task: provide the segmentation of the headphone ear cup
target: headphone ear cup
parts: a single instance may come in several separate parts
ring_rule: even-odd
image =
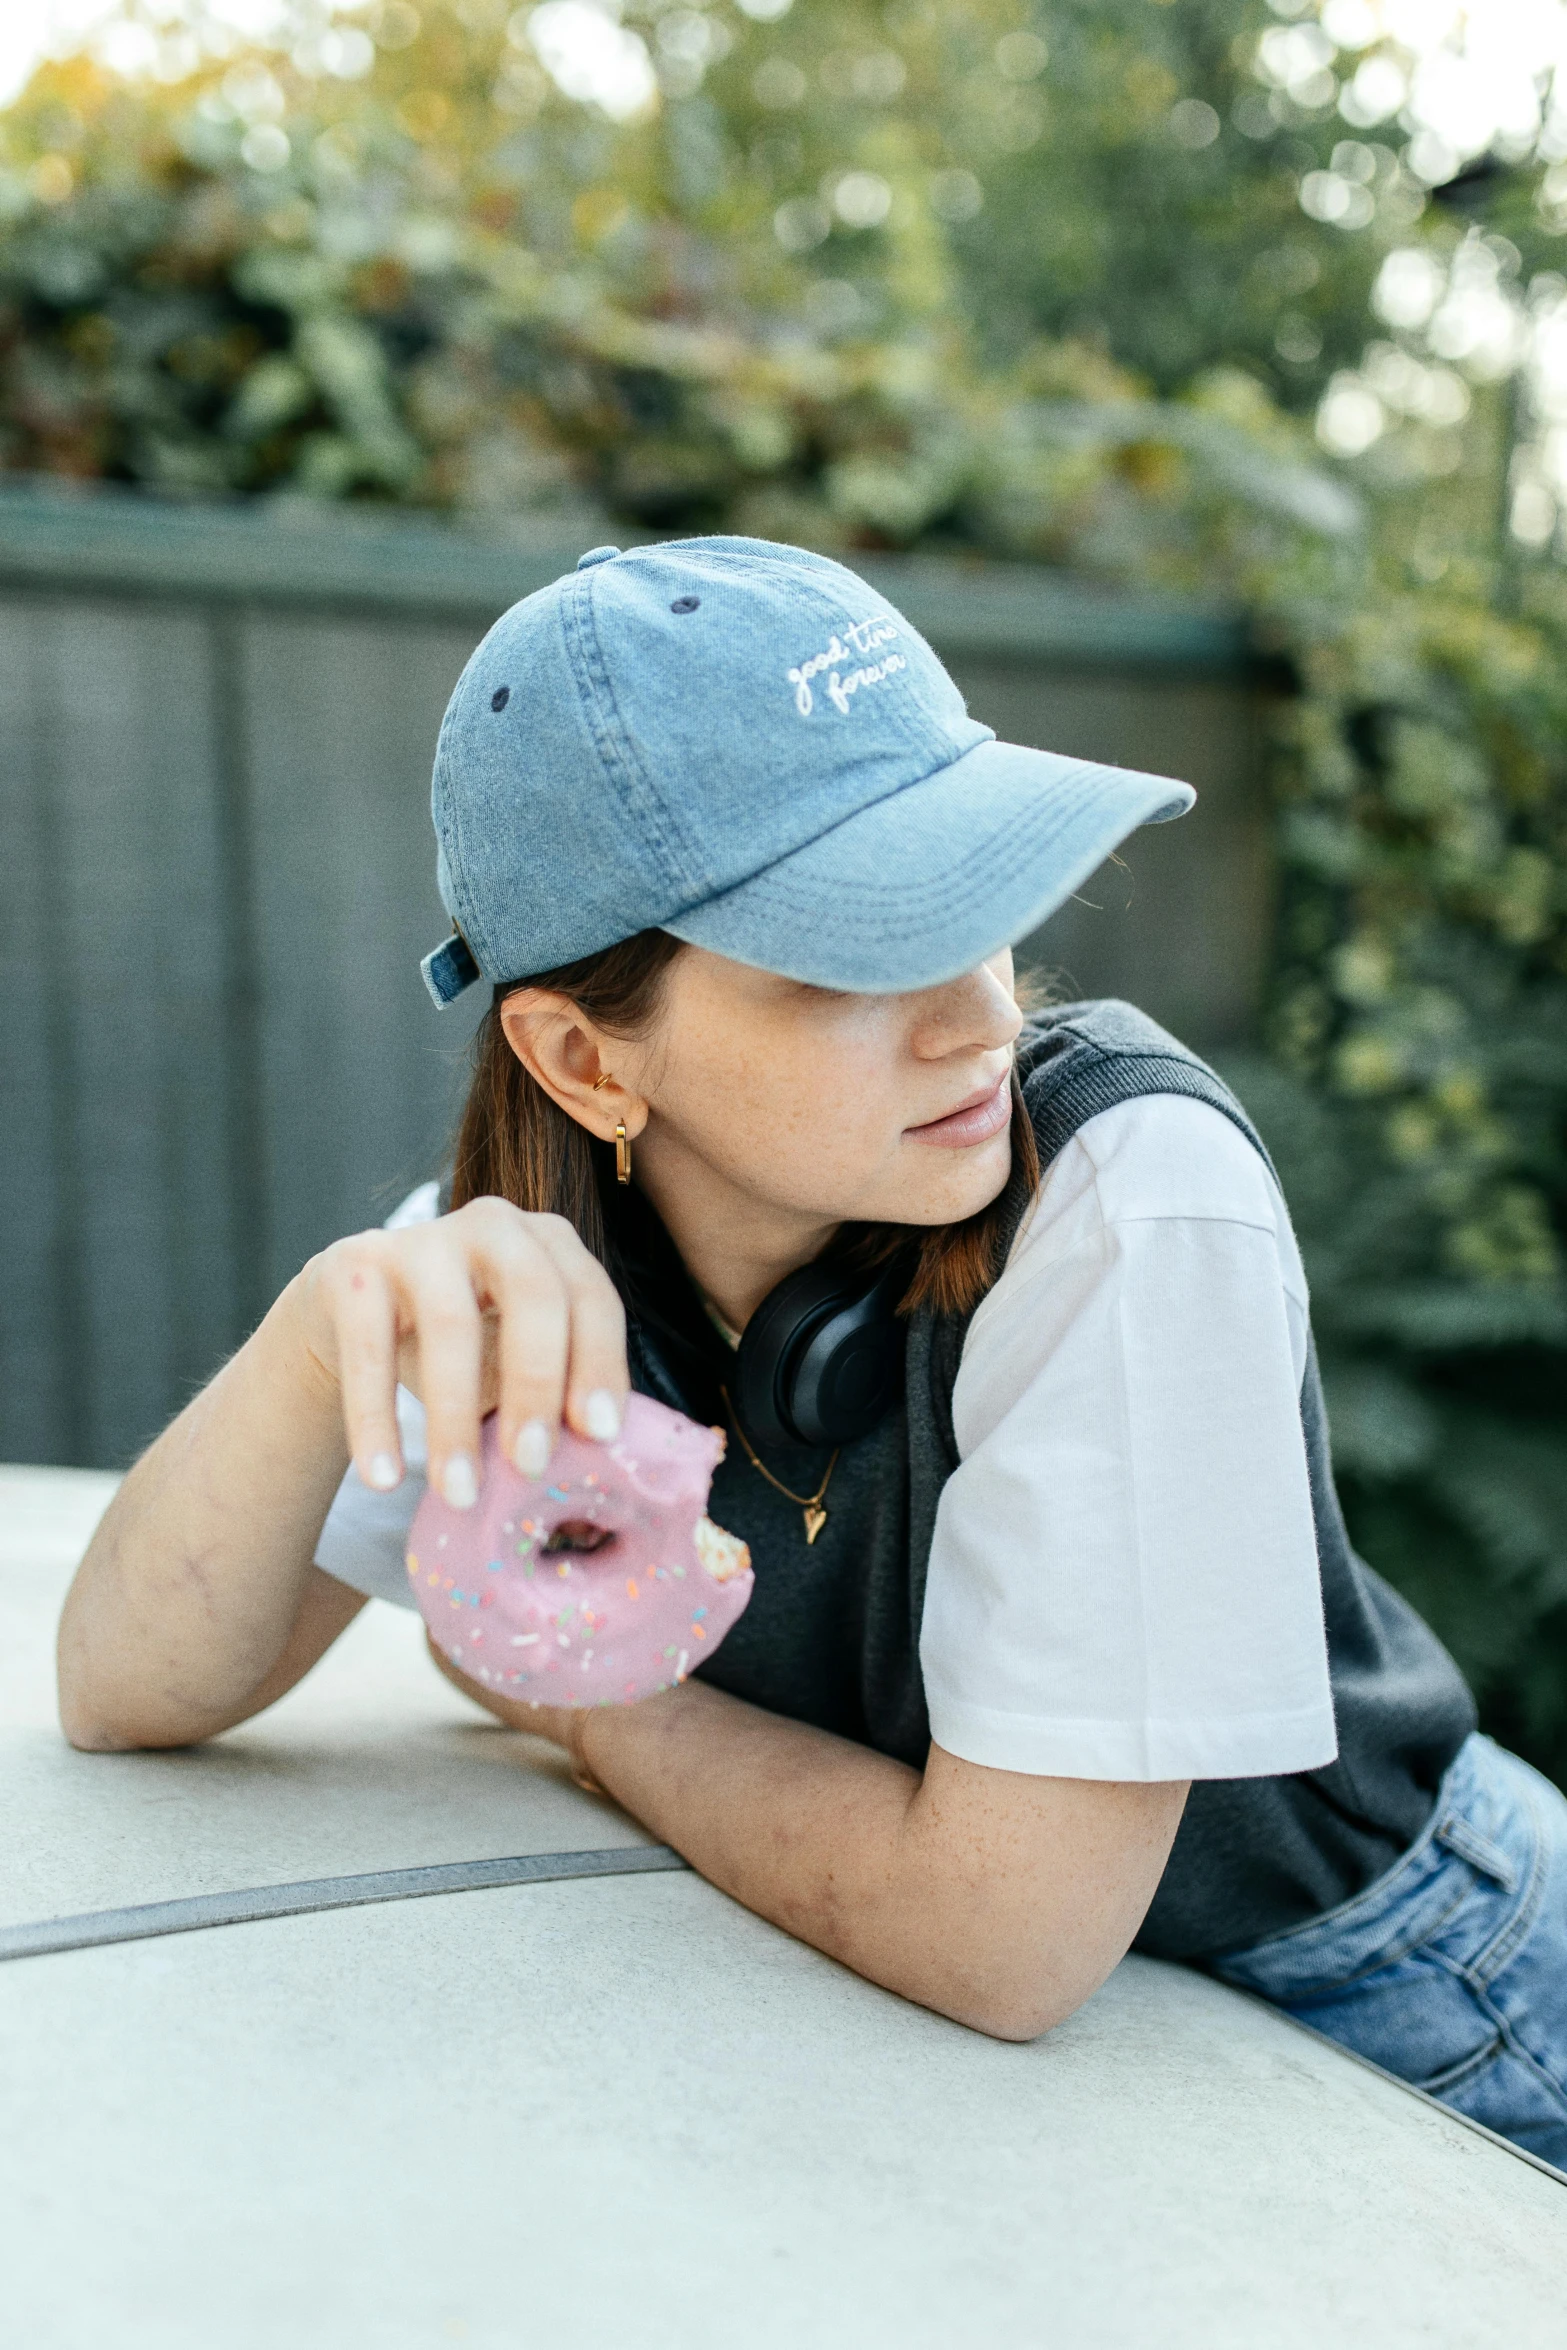
[[[893,1309],[904,1282],[901,1275],[885,1275],[868,1289],[819,1268],[808,1267],[782,1281],[755,1312],[743,1334],[736,1367],[736,1408],[753,1442],[817,1445],[851,1443],[875,1426],[895,1400],[901,1381],[905,1332]]]
[[[789,1408],[792,1369],[810,1338],[845,1294],[844,1283],[813,1266],[789,1275],[772,1290],[749,1319],[741,1339],[735,1370],[735,1401],[739,1417],[753,1443],[794,1444],[816,1441],[799,1433]]]
[[[793,1363],[786,1400],[788,1415],[806,1442],[843,1444],[855,1441],[876,1425],[895,1401],[902,1384],[905,1333],[903,1324],[889,1311],[875,1289],[847,1303],[820,1323],[804,1342]]]

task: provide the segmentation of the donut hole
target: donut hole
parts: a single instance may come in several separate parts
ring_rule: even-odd
[[[558,1522],[542,1545],[544,1553],[567,1552],[585,1554],[596,1552],[612,1544],[616,1538],[613,1530],[582,1519],[571,1519]]]

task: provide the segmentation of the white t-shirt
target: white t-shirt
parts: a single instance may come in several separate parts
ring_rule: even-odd
[[[947,1751],[979,1764],[1031,1774],[1132,1781],[1272,1775],[1324,1766],[1337,1752],[1300,1405],[1307,1341],[1307,1288],[1283,1199],[1256,1151],[1217,1110],[1177,1096],[1154,1094],[1091,1118],[1053,1161],[1005,1268],[967,1329],[952,1404],[960,1463],[941,1495],[929,1564],[920,1651],[933,1738]],[[371,1493],[350,1470],[323,1528],[316,1563],[351,1587],[411,1606],[402,1560],[408,1526],[424,1488],[424,1412],[402,1391],[397,1402],[408,1474],[393,1494]],[[433,1183],[403,1204],[396,1225],[437,1212]]]

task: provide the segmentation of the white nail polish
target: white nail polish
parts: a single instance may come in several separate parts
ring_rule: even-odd
[[[385,1451],[380,1451],[373,1456],[368,1465],[365,1475],[365,1482],[374,1490],[387,1491],[396,1487],[401,1481],[401,1472],[396,1457]]]
[[[588,1435],[596,1441],[611,1442],[620,1433],[621,1417],[620,1409],[614,1397],[608,1390],[591,1391],[584,1402],[583,1421]]]
[[[466,1454],[453,1455],[446,1465],[442,1487],[444,1499],[451,1508],[466,1511],[475,1505],[478,1495],[477,1482],[473,1463]]]
[[[542,1478],[547,1469],[552,1447],[550,1432],[545,1422],[536,1418],[525,1422],[519,1430],[515,1443],[514,1454],[517,1468],[522,1475],[533,1480]]]

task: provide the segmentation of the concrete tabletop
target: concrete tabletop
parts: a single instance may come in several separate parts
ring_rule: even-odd
[[[1133,1958],[1059,2031],[1028,2048],[998,2044],[893,1998],[753,1918],[687,1872],[508,1886],[187,1932],[0,1964],[0,2271],[8,2337],[32,2350],[435,2350],[446,2344],[628,2350],[918,2350],[976,2339],[1051,2350],[1309,2350],[1351,2339],[1389,2350],[1561,2350],[1567,2190],[1556,2178],[1248,2000],[1181,1970]],[[574,1789],[549,1751],[474,1716],[424,1661],[414,1619],[372,1606],[303,1686],[261,1720],[187,1755],[78,1757],[53,1727],[50,1649],[60,1593],[111,1483],[70,1472],[0,1471],[0,1774],[7,1831],[0,1924],[352,1872],[648,1844],[615,1807]]]

